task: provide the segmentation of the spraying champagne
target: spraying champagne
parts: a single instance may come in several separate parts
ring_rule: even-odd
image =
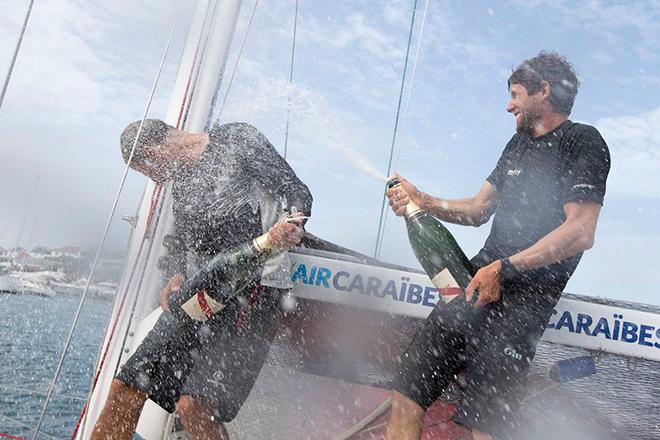
[[[439,220],[410,201],[406,206],[404,215],[410,244],[418,260],[436,288],[442,293],[446,302],[451,301],[467,287],[475,273],[474,268],[452,235]],[[388,182],[387,189],[399,187],[402,183],[396,178]]]

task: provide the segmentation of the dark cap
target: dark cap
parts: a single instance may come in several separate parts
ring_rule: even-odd
[[[134,159],[141,159],[143,155],[143,150],[145,146],[158,145],[163,143],[168,133],[173,127],[159,119],[145,119],[141,129],[139,138],[135,148]],[[138,120],[128,125],[123,131],[120,138],[120,142],[123,158],[127,163],[142,121]]]

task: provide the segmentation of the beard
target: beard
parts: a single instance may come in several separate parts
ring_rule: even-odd
[[[535,108],[529,107],[530,108],[521,109],[519,113],[520,119],[516,118],[516,131],[521,134],[533,135],[535,129],[541,118],[539,112]]]

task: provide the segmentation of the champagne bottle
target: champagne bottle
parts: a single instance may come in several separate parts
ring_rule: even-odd
[[[217,255],[184,282],[178,292],[170,296],[168,301],[171,311],[177,318],[185,320],[205,321],[224,308],[226,301],[235,295],[249,280],[258,278],[259,271],[270,254],[270,246],[268,242],[268,232],[249,242],[238,246]]]
[[[443,296],[445,302],[451,301],[465,289],[475,274],[475,270],[470,262],[452,235],[439,220],[411,201],[406,206],[404,215],[410,244],[418,260],[434,285]],[[387,185],[388,189],[400,187],[400,180],[393,179]]]

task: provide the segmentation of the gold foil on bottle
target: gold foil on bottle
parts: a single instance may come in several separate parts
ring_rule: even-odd
[[[406,209],[404,215],[408,218],[423,210],[420,207],[411,201],[406,205]]]
[[[261,251],[272,248],[268,242],[268,233],[263,234],[263,235],[256,237],[253,241],[254,246],[260,251]]]

